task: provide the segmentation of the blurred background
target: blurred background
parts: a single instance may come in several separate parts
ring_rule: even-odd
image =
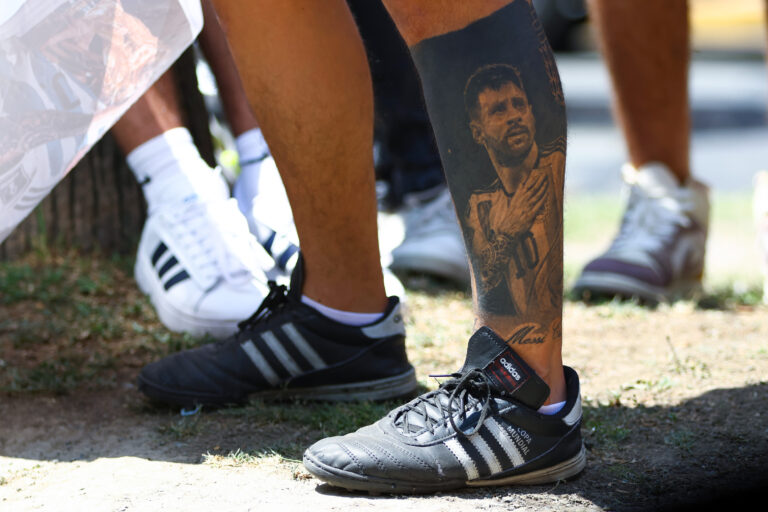
[[[760,286],[761,266],[751,215],[752,178],[757,170],[768,168],[768,127],[766,123],[766,89],[764,0],[689,0],[692,29],[692,61],[689,84],[693,122],[692,145],[692,170],[694,175],[709,185],[712,193],[711,227],[708,245],[706,284],[709,288],[727,286],[738,294]],[[568,159],[566,177],[566,286],[572,284],[584,262],[607,246],[617,228],[621,213],[621,181],[619,170],[626,157],[624,142],[611,116],[609,78],[596,48],[582,0],[534,0],[556,54],[565,93],[569,122]]]

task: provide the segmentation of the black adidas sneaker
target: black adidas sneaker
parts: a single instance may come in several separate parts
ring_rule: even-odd
[[[374,424],[347,435],[321,440],[305,451],[303,461],[307,470],[322,481],[343,488],[381,493],[417,493],[441,491],[470,486],[493,486],[519,484],[542,484],[572,477],[583,470],[586,460],[580,429],[582,415],[578,377],[572,368],[564,367],[567,389],[567,403],[558,414],[550,416],[536,412],[549,395],[549,388],[518,355],[488,328],[481,328],[470,338],[465,365],[437,390],[427,393],[396,409]]]
[[[391,296],[386,312],[378,322],[360,327],[353,327],[333,321],[301,302],[303,264],[300,259],[293,273],[290,290],[271,282],[269,294],[251,318],[239,324],[239,332],[223,341],[174,354],[144,367],[138,377],[138,389],[152,399],[183,406],[204,405],[224,405],[244,402],[249,395],[268,399],[300,398],[314,400],[378,400],[413,394],[417,387],[414,369],[407,360],[405,348],[405,331],[398,299]]]

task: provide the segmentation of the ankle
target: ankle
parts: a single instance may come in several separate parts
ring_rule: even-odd
[[[550,365],[538,365],[529,363],[529,364],[540,378],[549,386],[550,392],[549,396],[543,405],[550,405],[565,401],[567,396],[564,373],[562,363],[558,365],[548,364]]]

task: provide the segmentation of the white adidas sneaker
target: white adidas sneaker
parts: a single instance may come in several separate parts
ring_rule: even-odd
[[[143,229],[135,265],[135,277],[141,290],[149,296],[162,323],[172,331],[189,333],[196,336],[208,334],[217,338],[223,338],[237,331],[237,323],[251,316],[268,292],[267,280],[261,268],[269,268],[271,260],[248,230],[248,224],[232,198],[201,201],[196,195],[182,201],[165,205],[148,218]]]

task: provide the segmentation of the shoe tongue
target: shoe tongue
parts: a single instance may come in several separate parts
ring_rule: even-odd
[[[549,387],[513,349],[491,329],[487,327],[482,327],[471,336],[468,344],[466,360],[459,373],[464,374],[474,369],[480,369],[486,375],[492,388],[500,395],[514,399],[533,409],[538,409],[546,400],[550,392]]]

